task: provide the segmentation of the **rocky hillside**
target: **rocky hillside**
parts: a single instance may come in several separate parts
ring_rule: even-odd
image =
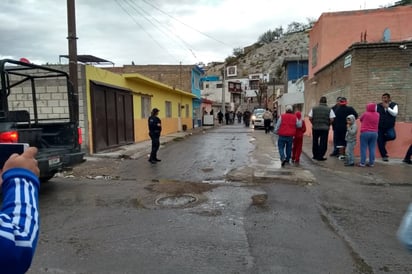
[[[246,77],[250,74],[259,73],[270,73],[270,79],[279,78],[280,68],[285,57],[298,57],[307,58],[308,54],[309,38],[308,31],[303,31],[284,35],[281,39],[279,39],[267,44],[255,44],[244,48],[244,53],[237,57],[226,58],[229,62],[214,64],[209,66],[206,72],[207,75],[221,75],[221,71],[224,65],[229,66],[236,65],[238,77],[242,78]]]

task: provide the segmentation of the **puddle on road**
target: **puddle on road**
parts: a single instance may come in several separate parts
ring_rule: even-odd
[[[188,205],[194,203],[198,201],[198,198],[194,196],[187,194],[183,194],[185,195],[175,196],[167,196],[156,199],[155,203],[158,205],[168,207],[180,207]]]
[[[225,185],[238,186],[242,186],[245,185],[240,182],[234,181],[233,181],[222,179],[211,179],[209,180],[204,180],[201,182],[205,184],[216,185]]]

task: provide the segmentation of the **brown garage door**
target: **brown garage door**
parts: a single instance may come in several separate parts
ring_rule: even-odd
[[[93,139],[93,151],[97,152],[105,150],[134,142],[133,108],[133,100],[131,91],[107,85],[97,82],[91,81],[91,96]]]

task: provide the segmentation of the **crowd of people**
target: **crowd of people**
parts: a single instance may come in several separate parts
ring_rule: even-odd
[[[353,107],[348,105],[348,100],[344,97],[338,97],[334,106],[330,108],[327,104],[327,99],[324,95],[319,99],[319,104],[311,109],[308,114],[308,118],[312,125],[312,158],[318,161],[324,161],[328,159],[325,156],[328,149],[329,128],[332,127],[333,133],[333,148],[332,153],[328,156],[335,156],[344,161],[344,166],[355,166],[354,152],[359,136],[360,148],[360,161],[356,166],[363,167],[373,167],[376,159],[375,151],[377,146],[383,161],[389,161],[388,153],[386,147],[387,142],[396,139],[396,135],[395,124],[398,113],[398,104],[391,100],[390,94],[384,92],[381,103],[368,103],[364,112],[359,116],[357,111]],[[298,165],[302,146],[301,141],[301,133],[306,131],[306,127],[302,118],[300,112],[294,112],[292,106],[288,105],[285,112],[279,118],[276,124],[274,132],[279,135],[278,141],[278,145],[282,166],[286,166],[291,160]],[[405,154],[403,162],[411,165],[412,147],[412,143]],[[358,118],[360,122],[359,130],[356,121]]]
[[[387,142],[395,140],[396,136],[395,124],[398,113],[398,104],[391,100],[390,94],[384,92],[381,103],[368,103],[363,113],[359,115],[355,108],[349,105],[347,99],[341,96],[337,97],[334,107],[329,107],[325,96],[321,97],[318,105],[309,110],[308,117],[312,127],[312,158],[318,161],[328,160],[325,156],[328,149],[329,130],[331,126],[333,133],[333,149],[329,156],[335,156],[344,161],[344,166],[374,167],[376,157],[375,152],[377,146],[383,161],[390,161],[386,147]],[[292,105],[287,105],[284,113],[277,117],[277,111],[271,112],[267,107],[263,115],[265,133],[269,133],[271,129],[271,122],[275,121],[274,132],[279,136],[277,143],[282,164],[284,166],[292,161],[295,165],[299,165],[303,142],[303,133],[307,131],[301,111],[294,111]],[[230,111],[224,114],[220,110],[216,116],[221,125],[225,118],[226,124],[234,124],[236,117],[238,123],[243,122],[249,128],[252,113],[247,110],[242,113]],[[404,155],[403,163],[411,164],[412,148],[412,143]],[[354,150],[358,141],[360,142],[360,162],[355,164]],[[359,118],[360,124],[359,128],[356,122]]]
[[[358,127],[355,122],[359,118],[360,124],[360,160],[357,166],[362,167],[368,166],[373,168],[376,158],[375,151],[377,146],[383,161],[389,161],[388,153],[386,147],[386,143],[396,139],[396,135],[395,124],[398,113],[398,104],[391,100],[390,94],[384,92],[381,103],[368,103],[364,112],[358,117],[358,114],[354,108],[347,105],[347,99],[344,97],[337,97],[335,105],[331,108],[328,107],[326,97],[321,97],[318,105],[312,108],[308,114],[310,120],[312,124],[312,147],[313,159],[321,161],[326,160],[325,155],[327,150],[329,126],[332,125],[333,135],[333,150],[330,156],[336,156],[346,160],[344,166],[355,166],[354,157],[354,150],[357,140]],[[412,148],[410,147],[406,153],[403,162],[410,164],[411,160]]]
[[[327,150],[329,131],[331,124],[333,131],[333,150],[330,156],[336,156],[345,160],[344,166],[355,166],[354,149],[357,141],[358,129],[356,121],[358,118],[358,114],[353,107],[348,106],[346,98],[342,97],[338,97],[335,105],[331,108],[327,107],[327,97],[321,96],[319,104],[311,109],[308,114],[309,119],[312,124],[312,149],[313,159],[320,161],[326,160],[325,155]],[[384,93],[382,96],[382,102],[378,104],[374,103],[367,103],[365,111],[359,116],[360,126],[360,160],[357,166],[362,167],[373,167],[375,163],[375,151],[377,146],[383,161],[389,161],[386,147],[386,143],[396,139],[395,123],[398,112],[398,106],[395,102],[391,101],[390,94]],[[294,112],[292,106],[288,105],[285,109],[285,113],[281,115],[276,124],[274,133],[278,135],[278,145],[282,168],[291,160],[298,164],[302,146],[302,140],[303,134],[306,130],[306,127],[299,111]],[[412,202],[404,214],[397,232],[397,236],[399,240],[408,250],[412,251]],[[403,162],[408,164],[412,164],[411,158],[412,154],[412,144],[410,144],[406,152]]]
[[[247,109],[243,112],[239,110],[235,112],[236,111],[229,111],[225,112],[225,114],[220,110],[217,114],[218,123],[221,124],[225,123],[226,125],[230,125],[235,123],[236,119],[238,124],[244,123],[245,127],[249,127],[251,122],[252,112]]]

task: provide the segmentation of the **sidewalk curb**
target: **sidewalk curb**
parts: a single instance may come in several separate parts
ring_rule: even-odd
[[[141,157],[146,154],[150,153],[151,147],[151,139],[143,141],[134,143],[121,146],[111,149],[89,155],[85,157],[86,160],[96,158],[126,159],[136,159]],[[177,132],[166,135],[160,137],[160,145],[161,147],[173,141],[177,141],[185,138],[194,134],[198,134],[214,127],[210,126],[208,127],[196,128],[185,131]]]

